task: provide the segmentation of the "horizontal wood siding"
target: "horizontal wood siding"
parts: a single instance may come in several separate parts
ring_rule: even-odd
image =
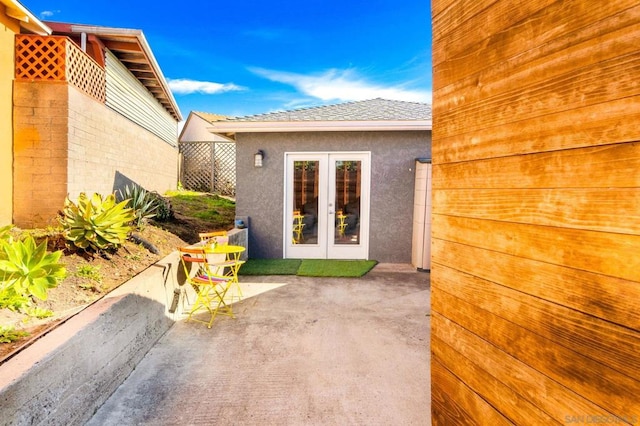
[[[106,105],[159,137],[173,146],[178,146],[177,122],[127,68],[111,53],[107,49],[106,54]]]
[[[432,239],[432,416],[434,424],[640,424],[640,5],[634,0],[603,2],[540,0],[432,0],[434,89]]]

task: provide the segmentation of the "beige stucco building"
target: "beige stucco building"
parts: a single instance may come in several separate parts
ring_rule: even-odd
[[[13,139],[12,110],[13,106],[12,99],[15,62],[15,35],[22,32],[46,35],[50,33],[50,29],[36,18],[18,2],[13,0],[0,0],[0,225],[11,223],[12,219],[13,181],[12,175],[13,165]]]

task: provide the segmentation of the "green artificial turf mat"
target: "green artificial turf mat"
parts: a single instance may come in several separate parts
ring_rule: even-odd
[[[246,263],[241,266],[239,270],[239,275],[295,275],[298,270],[301,263],[301,259],[249,259]]]
[[[361,277],[371,270],[378,262],[374,260],[349,260],[301,259],[250,259],[239,269],[239,275],[295,275],[311,277]]]
[[[313,259],[303,259],[296,275],[302,276],[317,277],[361,277],[371,270],[378,262],[374,260],[335,260]]]

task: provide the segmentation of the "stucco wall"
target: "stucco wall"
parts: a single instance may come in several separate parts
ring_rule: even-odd
[[[237,215],[249,217],[249,245],[252,258],[281,258],[283,254],[284,152],[355,151],[371,151],[371,206],[369,258],[384,262],[411,262],[412,223],[414,180],[415,173],[414,166],[416,157],[431,157],[431,132],[408,131],[401,132],[250,133],[237,135],[236,149],[237,173]],[[264,166],[260,168],[253,167],[253,155],[259,148],[265,152]]]
[[[19,32],[19,26],[16,20],[6,16],[4,5],[0,4],[0,226],[10,224],[12,220],[12,146],[13,139],[12,130],[12,84],[14,76],[14,55],[15,49],[14,44],[15,34]]]
[[[14,85],[14,223],[21,227],[35,227],[54,223],[57,211],[62,208],[66,194],[75,200],[80,192],[108,194],[113,192],[116,182],[134,181],[147,189],[162,192],[175,187],[177,183],[177,149],[66,83],[43,83],[16,81]]]

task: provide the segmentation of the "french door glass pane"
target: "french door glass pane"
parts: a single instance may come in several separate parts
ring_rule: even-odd
[[[362,166],[361,161],[336,161],[335,166],[336,173],[335,178],[336,197],[335,202],[336,213],[335,228],[335,244],[359,244],[360,240],[360,211],[361,188]]]
[[[317,244],[318,240],[318,197],[319,175],[319,161],[294,161],[294,178],[293,191],[294,191],[292,235],[292,242],[295,244]]]

